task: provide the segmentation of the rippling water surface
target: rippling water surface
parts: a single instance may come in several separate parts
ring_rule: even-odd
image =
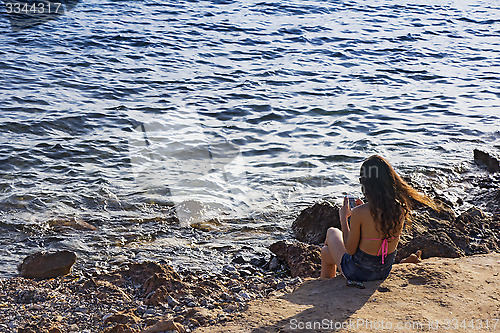
[[[364,157],[377,152],[387,157],[402,173],[438,178],[442,175],[464,169],[474,147],[500,147],[500,19],[500,7],[497,2],[446,2],[429,5],[421,1],[403,4],[390,1],[158,1],[83,1],[60,19],[14,33],[3,13],[0,22],[0,214],[0,275],[9,276],[15,272],[15,264],[31,251],[64,248],[75,250],[87,267],[106,268],[127,260],[164,259],[179,265],[201,266],[228,260],[234,251],[262,251],[272,241],[289,235],[289,223],[301,208],[321,198],[337,198],[346,192],[359,193],[356,174]],[[59,229],[58,225],[76,222],[97,226],[95,231]]]

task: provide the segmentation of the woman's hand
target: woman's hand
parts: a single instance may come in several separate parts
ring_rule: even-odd
[[[351,209],[349,205],[349,200],[347,196],[344,196],[344,200],[343,205],[340,209],[339,212],[339,216],[341,220],[341,222],[344,217],[345,221],[351,216]],[[356,205],[358,206],[363,204],[363,202],[360,198],[356,199]]]
[[[343,205],[340,209],[339,212],[340,221],[347,221],[347,218],[351,216],[351,210],[349,206],[349,201],[347,196],[344,196],[344,200]]]

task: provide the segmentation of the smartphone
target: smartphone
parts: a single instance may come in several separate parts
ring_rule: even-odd
[[[356,202],[356,198],[352,195],[347,195],[349,202],[349,207],[352,209],[356,207],[357,206]]]

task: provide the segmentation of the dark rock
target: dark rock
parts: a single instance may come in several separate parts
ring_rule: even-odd
[[[478,149],[474,149],[474,160],[479,164],[485,165],[488,171],[492,173],[499,172],[500,172],[500,165],[499,161],[500,159],[492,153],[490,152],[486,152]]]
[[[237,271],[235,267],[231,265],[225,265],[223,268],[223,274],[230,275],[236,273]]]
[[[277,290],[281,290],[286,288],[286,283],[283,281],[279,281],[281,282],[277,283],[276,288]]]
[[[391,291],[390,288],[389,288],[385,286],[380,286],[376,289],[380,292],[389,292]]]
[[[456,218],[453,214],[445,212],[438,213],[428,209],[422,209],[415,211],[416,214],[412,221],[411,227],[404,230],[398,245],[398,252],[396,258],[396,263],[407,257],[421,249],[423,259],[431,257],[449,257],[454,258],[469,255],[485,253],[500,250],[500,241],[498,236],[500,233],[500,217],[496,216],[490,217],[477,208],[473,207]]]
[[[277,257],[286,262],[291,272],[292,277],[319,277],[321,266],[321,251],[319,246],[304,243],[297,241],[278,241],[270,246],[269,248]]]
[[[270,261],[268,266],[269,270],[274,271],[278,270],[280,266],[280,263],[278,258],[277,257],[273,257]]]
[[[260,258],[253,258],[250,260],[250,264],[257,267],[263,268],[267,263],[266,259],[262,257],[258,257]]]
[[[484,176],[474,180],[473,184],[477,186],[471,191],[472,203],[480,208],[493,214],[500,215],[500,174],[496,174],[494,175],[489,175],[485,178]]]
[[[250,263],[252,259],[256,258],[255,257],[248,253],[240,253],[242,254],[235,255],[233,259],[232,258],[232,263],[237,264],[243,264]]]
[[[65,275],[69,273],[73,264],[75,263],[77,257],[75,253],[70,251],[65,250],[51,253],[45,252],[38,252],[26,257],[18,267],[21,276],[28,278],[47,279]]]
[[[241,269],[239,272],[240,276],[243,277],[247,277],[252,275],[252,272],[248,271],[250,270]]]
[[[338,211],[340,207],[337,205],[326,202],[313,204],[314,205],[303,210],[297,218],[292,224],[292,229],[295,238],[302,242],[313,244],[322,244],[325,240],[327,230],[331,227],[341,228]]]

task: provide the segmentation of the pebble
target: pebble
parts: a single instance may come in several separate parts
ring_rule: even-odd
[[[269,270],[274,271],[278,269],[280,265],[279,260],[277,257],[273,257],[270,262],[269,265]]]
[[[227,273],[232,274],[237,273],[237,272],[236,268],[232,265],[226,265],[224,266],[223,267],[223,273],[225,274],[229,274]]]
[[[248,270],[243,269],[239,271],[240,276],[245,277],[252,275],[252,274],[253,273]]]
[[[228,301],[232,301],[233,299],[233,297],[227,293],[223,293],[221,296],[222,299]]]
[[[143,315],[147,310],[147,306],[141,305],[143,306],[139,306],[137,309],[137,313],[140,315]]]
[[[235,303],[231,304],[230,304],[223,310],[227,312],[232,312],[238,309],[238,305]]]
[[[251,299],[250,295],[246,292],[242,291],[238,293],[238,296],[245,301],[247,301]]]
[[[253,258],[250,260],[250,264],[257,267],[264,267],[266,265],[267,261],[263,258],[262,257],[260,258]]]
[[[286,288],[286,283],[283,281],[279,281],[281,282],[277,283],[276,288],[277,290],[281,290]]]
[[[176,299],[169,295],[167,297],[167,301],[168,305],[172,307],[173,308],[174,308],[180,304]]]
[[[144,316],[152,316],[156,314],[156,310],[152,309],[148,309],[144,312]]]
[[[88,312],[88,309],[84,307],[78,307],[73,311],[75,312],[84,313],[84,314]]]
[[[68,331],[71,332],[78,332],[79,330],[79,329],[78,325],[74,324],[72,326],[71,324],[68,328]]]

